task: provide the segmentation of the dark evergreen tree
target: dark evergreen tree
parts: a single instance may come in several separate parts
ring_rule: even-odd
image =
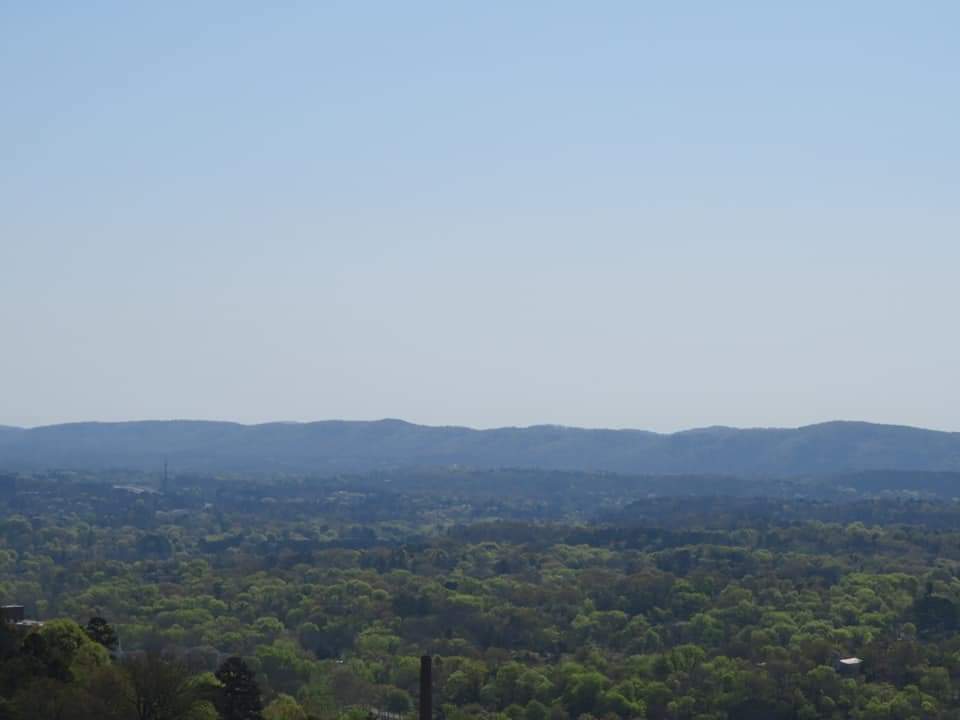
[[[95,616],[89,620],[84,629],[87,636],[92,640],[110,650],[115,650],[118,644],[118,638],[114,629],[105,619],[99,616]]]
[[[913,620],[920,631],[927,634],[934,633],[953,632],[960,623],[960,608],[948,598],[932,595],[928,586],[926,595],[913,603],[911,615]]]
[[[263,720],[260,689],[255,679],[255,674],[240,657],[230,657],[222,663],[215,676],[224,685],[218,694],[216,706],[221,720]]]

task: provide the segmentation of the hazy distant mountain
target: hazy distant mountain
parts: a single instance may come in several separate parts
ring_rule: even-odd
[[[64,468],[83,469],[158,469],[166,457],[177,471],[334,473],[417,466],[458,465],[480,468],[505,467],[608,471],[626,473],[711,473],[784,476],[889,469],[960,471],[960,434],[905,427],[852,422],[833,422],[793,429],[738,429],[719,427],[664,434],[633,430],[602,430],[544,426],[476,430],[460,427],[427,427],[394,420],[372,422],[273,423],[249,426],[234,423],[195,421],[163,421],[65,424],[28,429],[0,428],[0,470]]]

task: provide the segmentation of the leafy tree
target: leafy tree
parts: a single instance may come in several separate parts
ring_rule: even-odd
[[[26,643],[31,647],[31,652],[36,653],[47,665],[50,676],[66,681],[86,678],[97,668],[110,663],[106,649],[91,641],[82,628],[73,621],[60,619],[46,623],[39,631],[28,636]]]
[[[17,693],[8,712],[10,718],[26,720],[62,720],[79,718],[85,699],[81,690],[75,686],[48,678],[38,678]]]
[[[210,688],[198,683],[182,662],[150,654],[126,661],[122,666],[124,680],[117,689],[123,706],[135,720],[194,720],[208,715]]]
[[[307,714],[297,701],[291,696],[284,694],[280,694],[264,709],[263,714],[264,720],[308,720]]]
[[[526,705],[524,719],[527,720],[547,720],[549,713],[549,709],[542,703],[537,700],[532,700]]]

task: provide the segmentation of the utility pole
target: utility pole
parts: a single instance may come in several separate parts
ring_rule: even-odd
[[[433,720],[432,695],[433,691],[432,674],[432,657],[428,655],[421,656],[420,673],[419,720]]]

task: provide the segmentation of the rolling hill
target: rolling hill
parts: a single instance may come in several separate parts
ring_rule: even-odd
[[[634,430],[612,430],[543,426],[478,430],[462,427],[421,426],[397,420],[365,422],[333,421],[247,425],[225,422],[191,421],[153,421],[61,424],[28,429],[0,427],[0,470],[35,470],[56,468],[149,470],[159,468],[166,458],[177,471],[216,472],[278,472],[328,474],[412,467],[460,465],[477,468],[507,467],[665,474],[677,473],[726,474],[749,476],[788,476],[878,470],[960,471],[960,434],[906,427],[853,422],[832,422],[791,429],[740,429],[717,427],[665,434]]]

